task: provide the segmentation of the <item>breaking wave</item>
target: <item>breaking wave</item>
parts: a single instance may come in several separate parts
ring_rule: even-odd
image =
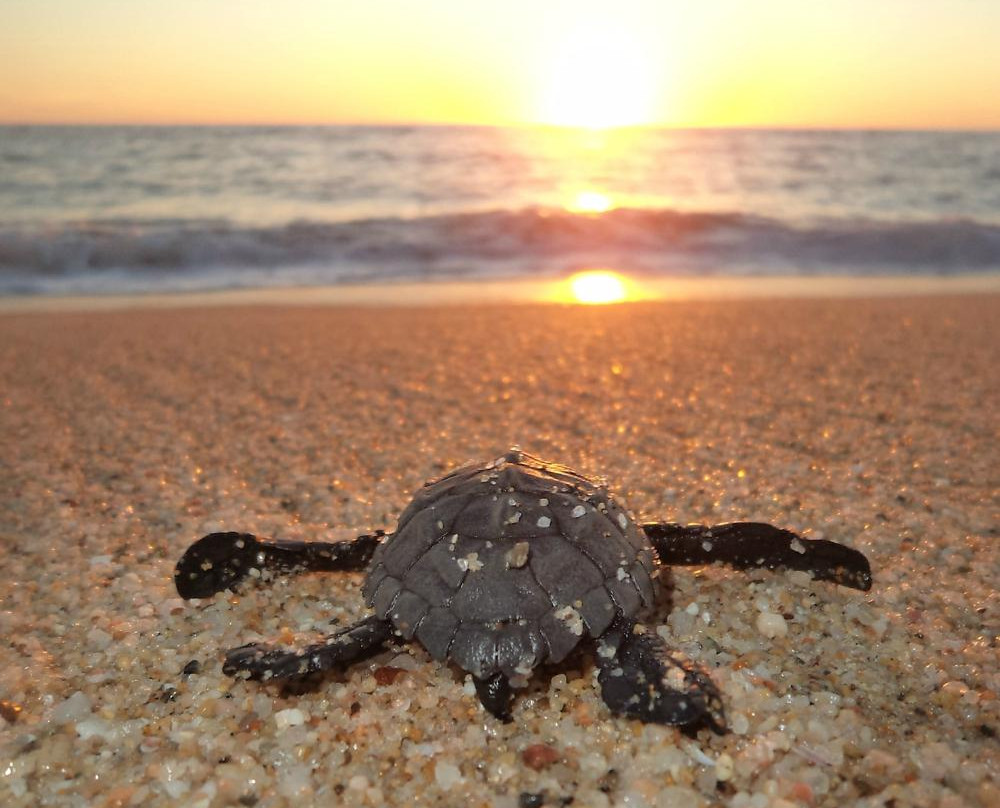
[[[356,282],[375,283],[399,280],[547,277],[588,266],[611,266],[638,274],[669,275],[951,274],[1000,270],[1000,226],[971,220],[889,221],[854,219],[789,221],[737,212],[688,212],[669,209],[616,209],[597,215],[535,208],[514,211],[469,212],[413,218],[373,218],[344,222],[293,221],[279,226],[247,227],[216,220],[97,220],[41,226],[0,226],[0,294],[163,291]]]

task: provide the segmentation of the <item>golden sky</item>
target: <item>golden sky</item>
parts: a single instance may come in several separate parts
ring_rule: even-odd
[[[416,123],[725,126],[1000,128],[1000,0],[555,0],[0,0],[0,122],[168,123]]]

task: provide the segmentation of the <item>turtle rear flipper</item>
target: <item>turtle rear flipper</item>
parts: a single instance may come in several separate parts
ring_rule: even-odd
[[[720,735],[727,731],[721,695],[705,670],[695,663],[671,652],[661,638],[653,632],[635,633],[630,624],[604,637],[598,648],[597,659],[602,698],[613,713],[626,715],[644,722],[683,726],[705,724]]]

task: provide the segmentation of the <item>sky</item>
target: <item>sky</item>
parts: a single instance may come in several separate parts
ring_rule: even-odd
[[[1000,129],[1000,0],[616,0],[607,3],[582,0],[33,0],[1,0],[0,19],[0,123],[444,123],[501,125],[548,124],[601,127],[624,125]]]

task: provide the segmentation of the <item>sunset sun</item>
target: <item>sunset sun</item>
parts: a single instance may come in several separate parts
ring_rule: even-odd
[[[542,122],[554,125],[598,129],[649,123],[653,116],[656,97],[652,59],[641,38],[623,29],[593,23],[567,32],[566,37],[553,48],[548,75],[543,82],[543,92],[540,100],[539,117]]]
[[[606,212],[615,206],[612,200],[607,194],[591,190],[584,190],[575,194],[566,208],[574,212],[595,214]]]

